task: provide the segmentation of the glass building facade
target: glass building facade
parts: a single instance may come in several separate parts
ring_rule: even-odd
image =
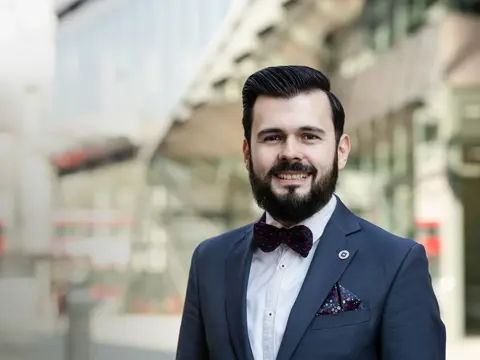
[[[150,140],[151,133],[162,132],[170,126],[171,113],[192,81],[217,34],[232,9],[233,0],[121,0],[117,1],[89,1],[60,17],[56,42],[55,107],[47,126],[57,135],[60,148],[75,146],[79,138],[83,141],[122,136],[134,143],[144,145],[144,140]],[[158,204],[160,196],[158,189],[150,192],[139,179],[145,176],[145,159],[140,155],[120,166],[127,174],[110,165],[101,166],[94,170],[84,168],[81,173],[67,175],[59,180],[68,191],[58,195],[57,204],[59,208],[67,207],[71,213],[97,209],[90,197],[98,193],[112,199],[108,206],[110,211],[128,212],[129,222],[125,226],[104,228],[102,224],[83,226],[56,226],[58,239],[65,239],[66,233],[86,242],[101,227],[101,236],[123,240],[126,236],[131,242],[131,260],[126,268],[94,268],[94,277],[99,285],[113,286],[125,296],[127,310],[156,312],[174,308],[180,285],[174,286],[166,274],[167,264],[174,263],[174,253],[167,263],[165,247],[165,226],[174,226],[174,218],[166,223],[154,223],[155,217],[144,216],[150,204]],[[128,201],[128,211],[116,203],[119,187],[134,197]],[[60,260],[60,268],[65,270],[65,261]],[[75,193],[87,194],[83,198]],[[78,182],[68,180],[77,177]]]
[[[480,196],[480,81],[475,68],[479,66],[480,43],[472,35],[480,29],[480,20],[477,2],[459,1],[373,1],[367,1],[360,17],[354,22],[327,35],[325,50],[321,51],[321,62],[334,79],[333,85],[347,102],[347,130],[352,136],[354,145],[351,157],[346,171],[367,179],[365,187],[353,190],[340,187],[340,192],[362,194],[367,193],[368,200],[356,212],[384,228],[400,236],[414,239],[425,246],[429,260],[432,278],[442,306],[448,329],[457,337],[478,335],[480,331],[479,258],[478,238],[480,227],[476,221]],[[426,47],[435,55],[431,59],[423,54]],[[378,77],[370,82],[369,77]]]

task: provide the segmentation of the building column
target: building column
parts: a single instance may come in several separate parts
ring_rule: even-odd
[[[446,168],[446,152],[445,140],[452,135],[451,127],[453,122],[448,114],[450,109],[447,91],[438,91],[425,106],[415,110],[413,115],[414,123],[415,152],[414,161],[414,210],[417,230],[424,231],[428,228],[437,231],[440,249],[436,256],[430,256],[430,269],[433,283],[442,311],[442,317],[447,327],[449,340],[457,339],[463,331],[463,315],[462,304],[463,298],[462,251],[462,205],[455,196],[449,184]],[[417,232],[417,241],[425,245],[429,254],[428,244],[422,243],[427,238]]]
[[[13,279],[28,278],[32,279],[37,278],[37,299],[49,299],[50,287],[50,271],[44,270],[50,266],[36,266],[35,261],[49,255],[52,243],[51,224],[51,189],[53,176],[48,158],[48,121],[51,116],[52,94],[51,90],[54,71],[56,19],[53,0],[3,0],[0,5],[0,53],[2,53],[0,71],[0,111],[3,115],[0,125],[3,141],[9,141],[9,150],[0,160],[0,164],[10,176],[0,189],[0,197],[6,196],[9,205],[3,208],[0,217],[5,219],[5,253],[2,259],[1,276]],[[41,309],[47,304],[37,303],[31,306]]]

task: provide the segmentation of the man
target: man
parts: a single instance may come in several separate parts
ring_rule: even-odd
[[[424,247],[413,241],[397,237],[352,214],[334,194],[338,172],[345,167],[350,149],[350,138],[343,133],[345,113],[340,102],[331,92],[328,79],[320,72],[304,66],[282,66],[263,69],[247,78],[243,91],[244,158],[254,197],[265,213],[259,221],[215,237],[200,244],[193,255],[176,358],[180,360],[214,359],[219,360],[323,360],[436,360],[445,359],[445,329],[440,317],[438,304],[432,288]]]

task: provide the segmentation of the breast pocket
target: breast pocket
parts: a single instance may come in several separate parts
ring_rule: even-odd
[[[370,309],[360,309],[356,310],[348,311],[335,314],[327,315],[320,315],[316,316],[311,325],[311,330],[318,330],[328,328],[339,327],[346,326],[355,325],[368,322],[370,319]]]

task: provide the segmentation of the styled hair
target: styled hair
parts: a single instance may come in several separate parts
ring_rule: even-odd
[[[330,90],[330,83],[328,79],[322,72],[306,66],[290,65],[288,66],[282,66],[268,67],[258,71],[249,76],[245,83],[242,91],[243,113],[242,121],[244,130],[244,137],[250,145],[253,117],[253,108],[257,98],[262,95],[288,99],[298,95],[315,91],[324,91],[328,97],[332,110],[332,117],[337,145],[344,131],[345,113],[342,105],[339,100]]]

